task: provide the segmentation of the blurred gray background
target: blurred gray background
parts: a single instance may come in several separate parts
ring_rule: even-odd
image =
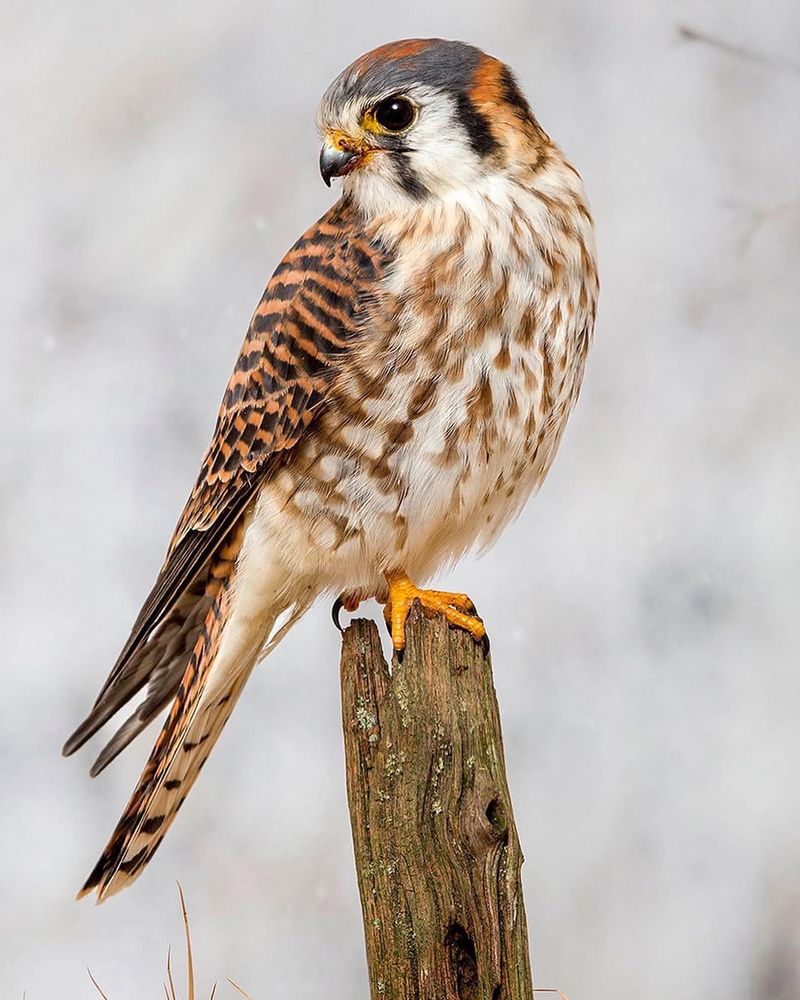
[[[800,677],[798,650],[799,521],[800,7],[795,3],[544,0],[314,4],[280,1],[4,3],[0,44],[0,303],[2,438],[0,487],[3,643],[0,995],[31,1000],[96,996],[85,972],[88,965],[111,1000],[158,997],[168,945],[182,947],[176,879],[186,888],[203,991],[231,975],[256,998],[367,998],[362,933],[346,811],[339,712],[338,643],[325,607],[316,607],[255,677],[201,780],[152,866],[135,886],[100,908],[72,900],[128,798],[155,733],[151,733],[96,782],[86,776],[92,753],[64,762],[60,744],[94,698],[150,585],[192,481],[252,309],[281,253],[332,200],[317,173],[314,104],[333,75],[360,52],[395,37],[441,35],[473,41],[514,66],[540,118],[585,176],[598,224],[602,285],[599,325],[584,392],[544,491],[485,558],[465,561],[444,583],[471,592],[490,626],[511,788],[526,861],[524,875],[537,984],[562,988],[573,1000],[796,999],[800,994]]]

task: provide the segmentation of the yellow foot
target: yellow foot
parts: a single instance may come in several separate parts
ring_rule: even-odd
[[[420,589],[402,572],[386,576],[389,587],[389,596],[384,609],[384,616],[389,627],[394,648],[399,651],[405,647],[405,623],[413,601],[418,599],[425,610],[442,613],[448,622],[469,632],[476,641],[485,640],[486,632],[483,623],[476,615],[474,604],[466,594]]]

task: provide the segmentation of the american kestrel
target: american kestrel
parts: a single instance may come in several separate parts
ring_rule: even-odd
[[[333,81],[319,106],[322,178],[343,178],[340,200],[285,254],[258,305],[221,405],[212,440],[157,579],[93,708],[63,749],[71,754],[146,686],[146,696],[102,751],[91,771],[95,776],[171,701],[171,708],[139,782],[104,852],[80,892],[106,898],[134,880],[153,856],[222,731],[256,662],[273,648],[320,594],[329,593],[351,608],[370,596],[383,603],[395,649],[403,649],[405,618],[414,598],[481,640],[484,627],[466,595],[419,589],[417,585],[473,547],[489,545],[545,478],[579,392],[594,325],[598,287],[592,221],[580,176],[539,125],[508,66],[465,43],[430,39],[393,42],[360,57]]]

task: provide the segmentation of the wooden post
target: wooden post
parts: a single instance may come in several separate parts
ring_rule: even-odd
[[[342,697],[348,798],[364,924],[372,1000],[534,1000],[520,874],[522,860],[505,772],[499,714],[488,654],[465,633],[448,627],[441,616],[426,618],[416,602],[407,623],[407,646],[401,663],[395,656],[390,673],[382,653],[377,626],[368,620],[355,620],[344,632],[341,665]]]

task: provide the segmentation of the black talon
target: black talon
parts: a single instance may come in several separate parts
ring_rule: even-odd
[[[338,596],[333,604],[331,611],[332,622],[341,634],[344,630],[340,622],[340,615],[344,605],[341,596]]]
[[[484,657],[488,656],[490,652],[490,642],[489,637],[487,633],[485,633],[481,640],[481,644],[483,652]]]

